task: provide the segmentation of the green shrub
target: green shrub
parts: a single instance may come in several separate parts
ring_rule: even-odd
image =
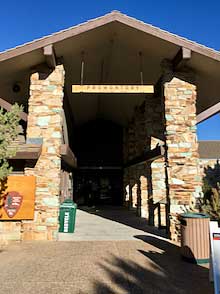
[[[211,220],[215,220],[220,221],[220,185],[218,182],[216,188],[211,187],[208,183],[208,181],[204,180],[203,186],[203,190],[204,196],[200,201],[200,211],[210,215]]]
[[[8,148],[11,143],[16,139],[19,133],[19,124],[20,118],[19,114],[23,109],[23,107],[18,105],[19,104],[14,104],[11,109],[11,111],[7,112],[0,108],[0,181],[2,181],[11,173],[12,169],[9,165],[8,159],[12,157],[16,154],[16,147],[12,148]]]

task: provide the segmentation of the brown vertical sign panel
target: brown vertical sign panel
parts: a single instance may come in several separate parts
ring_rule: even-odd
[[[36,185],[35,178],[34,176],[9,176],[8,178],[6,191],[4,193],[3,200],[3,204],[0,208],[0,220],[30,220],[34,218],[35,193],[35,189]]]

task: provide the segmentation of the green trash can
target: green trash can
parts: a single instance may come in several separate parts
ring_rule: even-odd
[[[59,232],[66,233],[73,233],[75,229],[75,222],[77,205],[71,199],[67,199],[60,205],[59,222],[60,226],[59,227]]]

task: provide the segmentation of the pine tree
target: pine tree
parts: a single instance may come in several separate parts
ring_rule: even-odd
[[[218,182],[216,188],[211,188],[213,187],[209,186],[207,182],[205,180],[203,187],[204,196],[201,202],[201,211],[209,215],[212,220],[215,220],[220,221],[220,185]]]
[[[3,182],[11,172],[12,168],[9,164],[8,159],[12,157],[16,154],[16,146],[9,148],[11,144],[17,137],[19,133],[19,124],[20,118],[19,114],[23,109],[23,107],[18,105],[19,104],[14,104],[11,109],[11,111],[7,112],[0,108],[0,183],[4,183]]]

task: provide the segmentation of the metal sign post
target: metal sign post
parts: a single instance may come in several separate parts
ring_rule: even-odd
[[[210,268],[210,281],[214,281],[214,286],[215,294],[220,294],[220,229],[218,226],[218,222],[213,221],[211,222],[210,223],[210,233],[211,249]]]

